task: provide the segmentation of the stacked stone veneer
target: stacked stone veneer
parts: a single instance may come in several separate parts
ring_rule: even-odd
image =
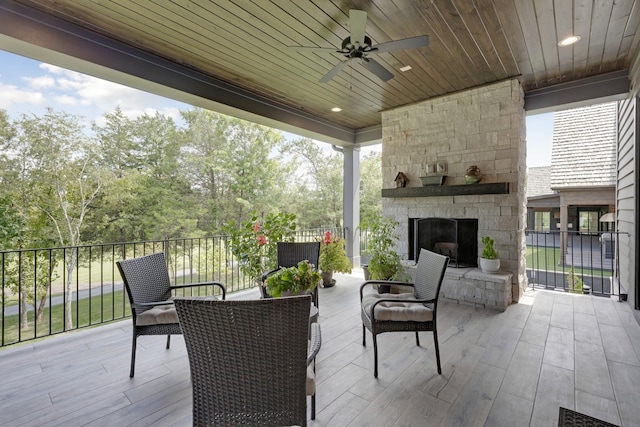
[[[509,297],[516,301],[526,287],[525,254],[526,201],[525,197],[526,155],[524,97],[520,82],[514,79],[402,107],[382,113],[382,171],[384,188],[395,188],[394,180],[398,172],[403,171],[409,179],[407,186],[421,186],[419,176],[426,176],[427,164],[446,162],[448,170],[445,185],[463,185],[465,172],[470,165],[477,165],[483,174],[482,183],[509,182],[509,194],[392,198],[383,198],[383,215],[392,217],[400,223],[398,233],[401,237],[397,250],[404,258],[408,258],[408,219],[432,217],[457,218],[477,218],[479,254],[482,248],[480,240],[485,234],[493,238],[501,260],[501,272],[510,276],[512,287]],[[454,283],[449,272],[442,286]],[[463,287],[458,286],[459,292],[463,292]],[[454,298],[449,291],[448,298]]]
[[[496,274],[483,273],[479,268],[447,268],[441,289],[440,298],[459,303],[499,311],[505,311],[512,301],[513,297],[512,292],[513,286],[512,282],[513,274],[505,272],[500,272]],[[414,280],[417,267],[413,264],[405,264],[404,269],[410,278]],[[411,292],[410,288],[396,287],[395,292]]]

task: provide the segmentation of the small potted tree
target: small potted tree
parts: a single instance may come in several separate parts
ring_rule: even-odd
[[[395,231],[398,222],[388,217],[377,216],[368,220],[363,223],[363,228],[367,231],[366,252],[369,256],[369,260],[368,264],[363,266],[365,273],[365,280],[398,280],[404,276],[404,270],[401,263],[400,256],[393,249],[399,238]],[[389,292],[389,286],[380,286],[379,293]]]
[[[494,240],[488,236],[483,236],[481,240],[484,245],[481,255],[480,260],[480,267],[483,272],[488,273],[495,273],[499,271],[500,267],[500,262],[499,255],[494,246]]]
[[[351,273],[352,269],[352,265],[346,254],[344,238],[332,236],[331,232],[327,230],[321,243],[319,259],[319,268],[322,272],[323,286],[328,287],[334,286],[336,282],[333,278],[333,272]]]

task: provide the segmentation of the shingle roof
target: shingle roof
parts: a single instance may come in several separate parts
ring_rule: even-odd
[[[527,171],[527,191],[526,196],[529,197],[552,194],[554,193],[550,186],[550,176],[551,166],[544,166],[542,167],[530,167]]]
[[[559,111],[554,114],[554,121],[550,187],[554,189],[569,187],[602,186],[615,186],[616,156],[616,102]]]

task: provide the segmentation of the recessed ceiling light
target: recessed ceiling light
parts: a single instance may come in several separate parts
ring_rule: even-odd
[[[342,108],[338,107],[335,107],[331,108],[331,111],[334,112],[341,112],[342,110]]]
[[[403,72],[405,72],[410,70],[413,68],[409,65],[407,65],[402,67],[399,69]]]
[[[558,43],[559,46],[567,46],[571,45],[575,43],[581,39],[581,36],[577,35],[573,35],[565,38],[559,42]]]

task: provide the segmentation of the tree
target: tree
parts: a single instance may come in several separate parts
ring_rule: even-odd
[[[382,203],[381,194],[382,184],[381,161],[381,152],[371,152],[363,158],[360,164],[360,217],[362,222],[372,221],[382,215]]]
[[[283,152],[291,156],[298,166],[297,170],[295,192],[296,201],[295,208],[302,228],[315,228],[325,226],[341,227],[342,223],[343,210],[342,189],[343,181],[342,170],[343,162],[342,155],[337,153],[333,154],[327,153],[310,139],[306,138],[283,143]]]
[[[206,214],[201,221],[203,229],[212,232],[221,230],[225,222],[232,218],[245,221],[253,208],[262,213],[277,212],[283,195],[282,187],[285,177],[276,149],[283,139],[280,133],[272,129],[242,120],[203,110],[197,109],[181,113],[188,126],[184,132],[185,145],[183,149],[186,169],[193,190],[199,192],[207,201]]]
[[[107,183],[89,219],[94,226],[85,231],[84,238],[95,241],[121,242],[135,240],[151,240],[172,238],[188,235],[199,235],[197,226],[202,204],[192,189],[183,158],[184,137],[172,119],[160,114],[141,116],[133,120],[125,118],[119,110],[105,116],[107,120],[104,126],[93,125],[99,141],[97,151],[100,165],[116,173],[116,177]]]
[[[40,239],[55,239],[57,245],[75,247],[81,244],[81,230],[87,213],[91,204],[100,191],[106,177],[96,165],[91,141],[84,135],[79,117],[48,109],[43,117],[24,115],[16,122],[17,134],[12,145],[13,155],[21,167],[19,184],[21,188],[24,215],[33,219],[29,223],[40,223],[36,229],[40,235]],[[65,285],[67,294],[65,328],[72,328],[73,322],[71,306],[73,274],[77,259],[77,249],[69,251],[70,256],[66,258],[67,281]],[[45,280],[50,283],[52,277],[48,275]],[[46,223],[42,224],[42,213],[46,219]]]

